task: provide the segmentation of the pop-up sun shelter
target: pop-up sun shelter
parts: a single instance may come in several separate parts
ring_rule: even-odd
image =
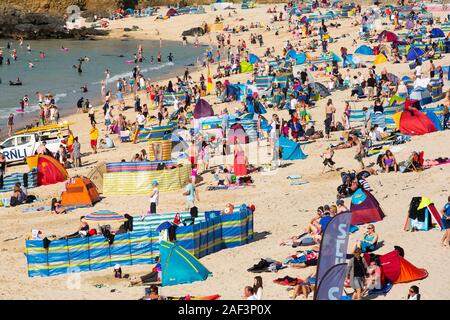
[[[436,222],[437,226],[442,230],[443,226],[442,227],[441,217],[433,202],[429,198],[423,197],[413,197],[410,203],[408,214],[404,229],[406,231],[413,229],[421,231],[427,231],[432,228],[432,219]]]
[[[38,176],[37,180],[38,186],[45,185],[49,185],[64,181],[68,179],[69,175],[65,168],[54,158],[49,156],[43,155],[35,155],[27,158],[27,162],[30,169],[37,168],[38,172]]]
[[[282,159],[285,160],[294,160],[305,159],[308,157],[303,152],[300,147],[300,144],[284,137],[280,137],[277,143],[278,146],[282,148]]]
[[[380,221],[384,218],[384,214],[378,202],[374,196],[368,191],[360,188],[353,195],[351,201],[350,211],[352,212],[352,219],[351,223],[354,225],[358,225]]]
[[[409,135],[421,135],[437,131],[437,129],[433,123],[431,119],[421,112],[415,109],[410,109],[399,112],[392,116],[397,126],[401,133]]]
[[[196,103],[193,115],[195,119],[198,119],[206,117],[213,116],[214,114],[214,112],[211,106],[207,101],[203,99],[198,99],[200,100]]]
[[[356,49],[355,54],[365,55],[369,55],[369,56],[374,54],[374,50],[368,46],[366,45],[362,45]]]
[[[190,253],[180,246],[174,243],[162,241],[160,244],[160,258],[162,270],[162,286],[166,286],[189,283],[206,280],[212,273],[196,258]]]
[[[61,203],[63,206],[78,207],[92,206],[96,202],[100,200],[97,188],[91,180],[85,177],[81,176],[77,176],[69,179],[66,184],[66,191],[62,192],[61,197]]]
[[[425,278],[428,276],[428,272],[424,269],[417,268],[403,257],[400,255],[399,251],[395,250],[386,254],[379,256],[383,276],[385,280],[395,284],[400,283],[405,283],[420,280]]]

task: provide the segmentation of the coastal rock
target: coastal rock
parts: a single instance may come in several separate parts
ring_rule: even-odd
[[[54,15],[35,13],[28,13],[12,8],[0,8],[0,38],[13,38],[22,37],[25,39],[61,38],[87,39],[90,36],[99,36],[108,34],[108,32],[91,28],[85,28],[69,30],[65,27],[65,21],[63,17]]]

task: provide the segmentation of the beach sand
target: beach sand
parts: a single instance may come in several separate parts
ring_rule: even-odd
[[[336,172],[322,174],[322,161],[319,156],[329,144],[338,142],[341,132],[333,133],[330,141],[323,139],[301,147],[308,156],[306,160],[288,162],[273,175],[252,174],[256,186],[241,190],[207,192],[205,184],[213,179],[210,173],[203,175],[204,181],[200,186],[199,210],[222,209],[228,202],[252,204],[256,206],[254,221],[255,240],[247,245],[218,252],[205,257],[200,260],[214,275],[206,281],[161,288],[162,295],[209,295],[218,293],[225,299],[241,299],[244,286],[253,284],[254,274],[245,271],[262,258],[269,257],[279,261],[296,252],[294,248],[279,246],[280,241],[299,234],[315,213],[316,207],[335,202],[336,188],[340,183],[340,174]],[[127,279],[114,279],[112,268],[100,271],[44,278],[40,277],[28,278],[24,250],[25,239],[32,229],[40,229],[47,235],[55,234],[60,236],[74,232],[78,226],[79,217],[93,211],[105,209],[138,215],[148,210],[149,196],[108,196],[92,208],[79,209],[64,215],[53,215],[49,213],[22,213],[22,208],[1,208],[2,226],[0,233],[0,280],[2,287],[0,298],[5,299],[139,299],[144,293],[144,287],[128,287]],[[450,264],[450,250],[440,246],[441,232],[435,231],[407,233],[403,229],[411,198],[415,196],[431,197],[439,211],[449,196],[450,166],[444,165],[416,173],[383,173],[367,178],[386,215],[383,221],[376,223],[376,229],[384,245],[376,253],[381,254],[391,251],[394,245],[404,247],[406,259],[418,267],[427,269],[429,277],[413,283],[421,288],[422,299],[450,299],[450,275],[446,267]],[[152,18],[127,19],[113,22],[111,37],[122,37],[123,28],[137,25],[144,30],[126,33],[136,38],[179,40],[182,31],[200,25],[203,20],[211,24],[218,13],[225,17],[225,25],[248,25],[252,22],[270,23],[266,12],[268,5],[249,10],[237,10],[239,15],[227,18],[228,11],[210,12],[204,15],[186,15],[163,21]],[[129,160],[133,154],[147,148],[147,144],[120,143],[114,135],[117,149],[91,154],[88,134],[89,120],[87,114],[76,114],[63,119],[75,123],[71,129],[81,139],[84,168],[69,170],[70,175],[85,174],[94,166],[102,162]],[[411,142],[401,145],[395,155],[398,161],[406,160],[412,151],[424,150],[426,159],[449,156],[450,131],[440,132],[414,137]],[[287,275],[304,279],[311,271],[287,268],[277,273],[263,273],[264,299],[289,299],[286,287],[272,283],[274,279]],[[159,212],[171,212],[184,209],[184,198],[181,191],[160,194]],[[250,30],[264,35],[265,46],[275,47],[280,51],[284,41],[292,37],[287,31],[287,22],[280,22],[280,36],[260,29]],[[57,197],[64,188],[64,183],[28,190],[43,200],[38,205],[49,205],[51,198]],[[354,149],[335,151],[336,167],[359,170],[358,163],[353,159]],[[332,97],[339,119],[343,112],[345,102],[351,93],[347,90],[333,93]],[[376,299],[405,299],[410,284],[396,284],[388,295]],[[271,157],[264,153],[256,157],[256,143],[246,146],[251,163],[256,165],[269,162]],[[350,23],[353,19],[339,20],[343,27],[329,30],[332,36],[357,33]],[[123,273],[134,276],[149,273],[151,265],[122,266]],[[323,129],[325,98],[311,112],[319,130]],[[410,74],[407,64],[395,65],[387,63],[376,68],[379,73],[383,66],[396,75]],[[331,44],[330,50],[338,53],[341,46],[346,46],[353,53],[350,37]],[[290,175],[301,175],[309,184],[292,187],[286,177]],[[237,103],[212,105],[218,114],[225,107],[232,111]],[[97,107],[97,120],[103,136],[104,130],[101,108]],[[350,237],[349,248],[357,238],[361,240],[364,227]],[[250,75],[241,74],[230,77],[231,82],[245,81]],[[25,165],[18,165],[9,168],[9,172],[28,171]],[[444,59],[436,61],[436,65],[450,65],[450,58],[448,54]],[[368,101],[352,103],[353,109],[361,109]],[[123,113],[133,120],[135,115],[133,108]],[[258,55],[263,53],[264,47],[249,50]],[[240,35],[249,44],[250,31]],[[222,158],[212,158],[211,165],[222,163]],[[376,157],[365,158],[366,164],[376,161]],[[209,43],[208,35],[198,39],[204,43]],[[209,95],[207,101],[216,102],[215,97]],[[287,120],[287,112],[277,112]],[[192,77],[196,81],[200,75],[197,71]],[[105,284],[103,288],[96,288],[95,284]],[[237,43],[238,37],[234,36],[233,43]],[[273,113],[269,109],[267,120]],[[365,74],[367,69],[357,69]],[[158,28],[160,37],[153,30]],[[129,97],[127,105],[133,105]],[[239,22],[237,18],[246,19]]]

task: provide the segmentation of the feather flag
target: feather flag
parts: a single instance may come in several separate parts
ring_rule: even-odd
[[[212,92],[213,88],[213,83],[211,75],[210,66],[208,63],[207,78],[207,94],[210,94]]]

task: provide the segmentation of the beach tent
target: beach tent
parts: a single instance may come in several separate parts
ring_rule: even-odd
[[[406,110],[412,107],[412,108],[421,109],[420,102],[417,100],[408,99],[404,101],[404,109]]]
[[[199,99],[199,100],[196,104],[194,109],[193,116],[196,119],[212,116],[214,115],[214,112],[211,106],[207,101],[203,99]]]
[[[424,269],[417,268],[403,257],[400,255],[399,251],[395,250],[386,254],[379,256],[379,260],[381,265],[382,272],[386,280],[395,284],[400,283],[405,283],[420,280],[425,278],[428,276],[428,272]]]
[[[262,104],[262,103],[254,99],[250,96],[249,95],[246,99],[246,105],[248,113],[254,114],[252,113],[259,114],[263,114],[268,113]]]
[[[288,51],[285,57],[287,59],[291,59],[289,58],[295,59],[297,54],[296,51],[297,50],[292,50]]]
[[[166,286],[190,283],[197,281],[204,281],[212,274],[201,262],[190,253],[176,243],[161,241],[160,244],[160,257],[162,272],[162,286]]]
[[[397,95],[393,95],[390,100],[389,102],[389,106],[394,106],[404,104],[404,103],[406,99],[407,98],[403,98]]]
[[[410,94],[410,99],[419,101],[420,105],[422,106],[433,102],[429,91],[428,90],[428,89],[420,87],[415,87]]]
[[[354,68],[356,68],[358,64],[361,60],[358,57],[351,54],[347,54],[344,61],[343,67],[348,67],[346,66],[350,65]]]
[[[407,20],[405,24],[405,28],[409,30],[414,28],[414,22],[411,20]]]
[[[298,54],[295,56],[296,62],[297,65],[302,64],[306,62],[307,58],[306,54],[303,52],[299,54]]]
[[[351,201],[350,211],[352,212],[352,219],[351,224],[356,225],[364,224],[369,223],[380,221],[384,218],[384,214],[377,200],[369,191],[359,188],[353,195]]]
[[[92,222],[100,222],[104,224],[114,222],[121,222],[125,220],[124,216],[121,215],[115,212],[108,210],[100,210],[102,211],[97,211],[87,215],[82,219],[83,221]]]
[[[313,92],[320,95],[320,97],[327,97],[331,95],[331,94],[327,87],[321,83],[317,82],[313,82],[315,83],[311,83],[307,85],[310,86]]]
[[[433,111],[429,110],[426,111],[426,116],[432,121],[438,131],[442,131],[443,129],[441,121],[437,115]]]
[[[178,12],[173,8],[171,8],[167,11],[166,16],[169,17],[170,17],[178,15]]]
[[[446,37],[444,32],[439,28],[433,28],[431,31],[431,38],[438,38],[442,37],[444,38]]]
[[[396,124],[401,133],[409,135],[421,135],[437,131],[436,127],[430,119],[430,118],[425,115],[421,112],[415,109],[409,108],[410,109],[400,112],[396,113],[393,117]]]
[[[99,193],[103,193],[103,176],[106,171],[106,169],[105,162],[99,162],[91,169],[87,175],[87,178],[96,186]]]
[[[397,85],[400,81],[399,77],[391,73],[387,73],[387,79],[391,82],[392,82],[393,85]]]
[[[384,30],[386,31],[381,32],[378,36],[378,42],[390,42],[399,41],[399,39],[397,35],[395,33],[388,31]]]
[[[225,96],[229,98],[231,97],[232,98],[236,101],[241,101],[244,99],[245,95],[245,85],[237,84],[228,84],[226,87],[225,92]]]
[[[227,143],[230,144],[237,144],[235,143],[244,144],[248,144],[250,141],[249,137],[246,132],[243,126],[239,123],[235,123],[229,128]]]
[[[48,185],[53,184],[67,180],[69,176],[68,173],[61,163],[54,158],[50,156],[42,155],[35,155],[27,158],[27,162],[30,169],[37,168],[38,172],[37,182],[39,186],[44,185]]]
[[[246,61],[242,61],[241,63],[240,61],[240,73],[246,73],[253,72],[253,65],[250,63]]]
[[[432,218],[435,222],[441,231],[443,228],[441,220],[441,216],[431,200],[425,197],[413,197],[410,203],[408,214],[404,229],[406,232],[413,229],[421,231],[429,231],[432,227]]]
[[[294,160],[305,159],[308,157],[303,152],[300,147],[300,144],[287,138],[282,136],[278,139],[277,146],[278,146],[282,148],[282,159],[285,160]]]
[[[367,55],[373,55],[373,49],[366,45],[363,45],[358,48],[357,48],[355,52],[356,54]]]
[[[252,54],[250,53],[248,57],[249,61],[252,64],[256,64],[254,63],[260,62],[260,58],[254,54]]]
[[[77,176],[69,179],[66,184],[66,189],[61,195],[61,205],[66,206],[76,207],[81,206],[92,206],[94,203],[99,201],[100,199],[97,188],[91,180],[86,177],[82,176]]]
[[[387,62],[388,61],[386,57],[383,53],[379,53],[375,58],[373,64],[375,65]]]
[[[412,45],[408,51],[407,58],[408,61],[414,61],[419,58],[423,55],[424,55],[424,51],[421,49],[413,46]]]

